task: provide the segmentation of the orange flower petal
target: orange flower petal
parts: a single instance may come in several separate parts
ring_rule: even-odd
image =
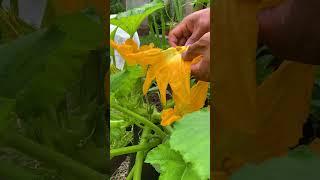
[[[207,82],[202,81],[198,81],[196,85],[195,85],[191,88],[191,92],[190,105],[188,110],[184,112],[188,113],[191,112],[196,111],[203,107],[206,99],[207,97],[207,92],[209,87],[209,83]]]
[[[190,71],[191,64],[195,64],[203,58],[200,56],[191,61],[184,61],[181,56],[182,53],[187,50],[187,47],[182,46],[182,47],[169,48],[165,50],[153,47],[153,44],[141,46],[139,49],[133,40],[129,39],[123,45],[119,45],[111,41],[111,46],[118,51],[123,58],[127,61],[129,65],[134,64],[139,64],[147,70],[146,79],[143,86],[143,93],[147,94],[153,80],[155,79],[159,89],[161,102],[164,106],[166,103],[166,94],[167,86],[170,85],[172,92],[175,105],[174,109],[170,108],[170,109],[163,110],[161,117],[161,125],[166,126],[180,119],[184,114],[196,111],[203,107],[207,94],[209,83],[200,81],[190,89],[190,77],[191,69]]]
[[[171,108],[169,109],[163,110],[162,114],[161,115],[161,120],[162,118],[161,125],[163,126],[167,126],[180,119],[181,119],[181,116],[175,114],[174,110]]]

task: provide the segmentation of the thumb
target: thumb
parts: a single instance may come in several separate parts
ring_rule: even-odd
[[[185,51],[182,55],[182,59],[187,61],[191,61],[195,58],[201,55],[202,55],[203,51],[203,47],[198,44],[200,43],[194,43],[193,45],[189,46],[189,47],[186,52]]]
[[[200,61],[199,63],[191,65],[191,74],[197,77],[199,76],[200,68]]]

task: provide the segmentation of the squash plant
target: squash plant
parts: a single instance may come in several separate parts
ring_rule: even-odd
[[[47,20],[48,24],[40,29],[33,29],[27,26],[22,28],[25,23],[14,24],[14,26],[9,26],[16,16],[6,16],[1,13],[1,22],[7,21],[0,26],[2,32],[7,32],[13,28],[19,31],[19,36],[13,36],[9,33],[3,33],[1,38],[0,53],[0,156],[0,179],[10,179],[14,180],[25,179],[79,179],[102,180],[107,179],[109,174],[108,169],[106,138],[106,129],[103,83],[103,76],[106,70],[103,56],[105,51],[103,47],[103,24],[95,14],[87,12],[75,12]],[[80,29],[87,29],[81,32]]]
[[[181,53],[185,51],[188,47],[169,48],[164,50],[156,47],[152,44],[146,45],[139,47],[134,43],[132,39],[128,39],[124,44],[117,44],[111,40],[110,46],[119,52],[119,53],[126,61],[126,67],[123,71],[118,70],[113,72],[110,76],[110,155],[111,159],[117,156],[135,153],[134,164],[127,176],[127,179],[133,179],[137,180],[141,179],[142,168],[144,163],[150,163],[160,174],[159,179],[169,180],[186,179],[209,179],[210,171],[210,113],[208,108],[203,108],[207,95],[209,83],[200,81],[196,82],[190,80],[190,68],[191,62],[184,62],[181,58]],[[123,13],[118,14],[116,18],[111,20],[111,23],[125,30],[132,36],[145,18],[163,7],[163,1],[154,1],[141,7],[133,9]],[[137,126],[140,130],[139,144],[134,144],[132,129]],[[200,59],[196,58],[193,63]]]

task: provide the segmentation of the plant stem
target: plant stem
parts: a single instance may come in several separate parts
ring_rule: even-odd
[[[180,22],[182,18],[181,18],[179,10],[179,5],[178,0],[173,0],[174,2],[174,11],[176,16],[176,20]]]
[[[126,180],[132,180],[135,169],[135,166],[133,166],[128,175],[126,178]]]
[[[160,119],[161,121],[161,113],[155,111],[151,116],[151,117],[154,123],[155,122],[159,122]]]
[[[158,140],[151,143],[145,144],[143,144],[136,145],[120,148],[110,150],[110,157],[118,156],[121,155],[128,154],[140,151],[144,151],[154,147],[161,143],[161,140]]]
[[[142,166],[143,166],[144,156],[145,155],[144,151],[139,151],[136,156],[135,165],[134,164],[135,169],[134,171],[133,180],[141,180]],[[141,138],[139,145],[144,145],[147,141],[147,137],[151,131],[151,129],[147,127],[145,127],[142,133]]]
[[[64,155],[54,151],[47,147],[41,145],[19,134],[7,132],[1,139],[5,145],[16,149],[26,154],[36,158],[45,162],[59,169],[65,170],[71,174],[81,179],[99,180],[103,180],[107,178],[106,176],[88,167],[73,160],[69,158]]]
[[[122,107],[119,105],[114,103],[113,105],[112,103],[112,108],[114,108],[128,115],[133,117],[133,119],[138,120],[134,122],[138,124],[142,123],[146,126],[150,128],[162,138],[164,138],[166,135],[166,133],[165,133],[157,126],[145,118],[139,115],[132,111]],[[136,122],[139,121],[141,122]]]
[[[154,15],[152,15],[154,26],[154,27],[156,34],[157,41],[158,47],[160,46],[160,42],[159,31],[157,23]]]
[[[164,109],[173,108],[175,103],[174,103],[173,99],[169,99],[171,100],[168,100],[164,108]]]
[[[128,123],[126,121],[122,120],[119,120],[115,121],[110,121],[110,127],[117,128],[122,127],[126,127],[126,126]]]
[[[167,132],[169,134],[171,134],[173,131],[173,129],[170,124],[168,127],[167,125],[164,129],[166,133]]]
[[[152,16],[148,16],[148,24],[150,31],[151,36],[154,37],[155,35],[154,29],[152,23],[153,23]]]
[[[165,21],[163,13],[163,10],[160,11],[161,15],[161,19],[162,33],[162,49],[165,49],[166,40],[165,35],[166,28],[165,27]]]
[[[177,0],[178,5],[179,15],[180,19],[179,22],[182,20],[183,16],[183,11],[182,13],[183,9],[182,8],[183,6],[181,2],[181,0]]]

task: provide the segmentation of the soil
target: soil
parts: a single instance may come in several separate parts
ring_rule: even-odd
[[[126,176],[127,176],[129,172],[130,158],[128,155],[126,158],[116,170],[112,175],[110,179],[111,180],[126,180]]]

